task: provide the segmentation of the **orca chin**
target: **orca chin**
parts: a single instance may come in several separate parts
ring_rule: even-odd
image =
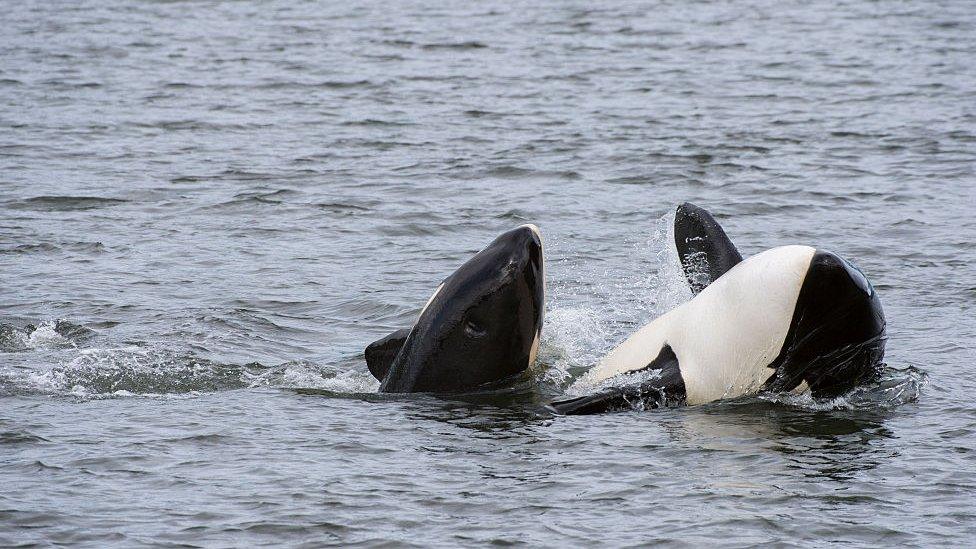
[[[550,408],[557,413],[578,414],[682,404],[699,404],[766,391],[809,391],[814,398],[835,397],[880,376],[884,351],[886,323],[879,296],[860,270],[836,254],[806,246],[787,246],[774,248],[743,260],[710,213],[685,203],[676,218],[676,243],[688,281],[696,295],[689,301],[645,325],[609,353],[577,382],[578,387],[598,385],[612,387],[589,395],[553,403]],[[685,259],[696,254],[705,262],[705,268]]]
[[[487,387],[497,388],[499,382],[515,379],[535,361],[542,329],[545,293],[543,248],[541,234],[535,225],[524,225],[501,235],[443,281],[423,308],[413,328],[399,330],[369,345],[364,354],[371,373],[381,381],[380,391],[401,393],[418,392],[447,393],[471,392]]]

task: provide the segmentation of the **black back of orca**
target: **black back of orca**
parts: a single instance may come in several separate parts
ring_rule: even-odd
[[[693,204],[686,202],[678,206],[675,215],[674,230],[675,244],[685,275],[693,294],[697,294],[720,276],[742,261],[742,257],[719,224],[708,211]]]

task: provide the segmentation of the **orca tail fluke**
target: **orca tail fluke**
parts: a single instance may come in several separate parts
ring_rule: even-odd
[[[686,201],[678,206],[675,215],[674,230],[675,244],[685,275],[693,294],[697,294],[720,276],[742,261],[742,257],[723,229],[708,211]]]

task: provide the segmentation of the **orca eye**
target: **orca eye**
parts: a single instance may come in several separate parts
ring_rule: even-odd
[[[465,334],[469,337],[475,338],[479,338],[483,337],[488,334],[484,327],[480,324],[472,320],[466,320],[464,328]]]

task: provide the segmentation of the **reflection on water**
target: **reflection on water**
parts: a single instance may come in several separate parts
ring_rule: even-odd
[[[806,477],[838,481],[848,479],[860,472],[875,468],[883,460],[898,455],[885,442],[895,435],[884,426],[885,418],[883,413],[868,411],[813,411],[789,408],[760,401],[740,401],[684,409],[668,415],[662,424],[670,439],[675,443],[710,451],[738,452],[743,448],[750,448],[754,458],[765,468],[773,468],[787,475],[792,469]],[[762,458],[762,454],[783,458],[770,461]],[[742,479],[754,478],[752,472],[741,474]]]

